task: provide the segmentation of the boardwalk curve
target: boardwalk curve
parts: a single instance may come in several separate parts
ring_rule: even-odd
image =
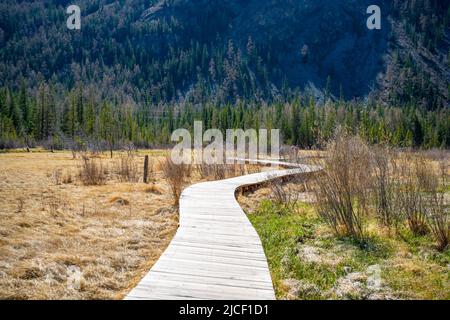
[[[265,254],[259,236],[235,198],[235,191],[240,187],[257,184],[272,179],[297,174],[318,171],[317,167],[297,164],[295,169],[262,172],[219,181],[199,183],[189,187],[183,191],[180,201],[180,225],[169,246],[148,273],[126,297],[127,300],[151,300],[160,299],[175,300],[179,299],[224,300],[271,300],[276,298]]]

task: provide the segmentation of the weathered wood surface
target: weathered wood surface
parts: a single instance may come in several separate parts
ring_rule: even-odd
[[[180,200],[180,225],[176,234],[168,247],[146,276],[140,282],[125,298],[129,300],[177,299],[228,300],[267,300],[276,299],[265,254],[259,237],[257,233],[236,200],[235,193],[237,188],[260,183],[272,179],[297,174],[317,171],[319,167],[299,165],[294,169],[263,172],[224,180],[196,184],[184,190]]]

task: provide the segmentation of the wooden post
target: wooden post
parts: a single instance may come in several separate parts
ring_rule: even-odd
[[[149,156],[147,155],[145,155],[144,166],[144,175],[143,179],[144,183],[148,183],[148,170],[149,160]]]

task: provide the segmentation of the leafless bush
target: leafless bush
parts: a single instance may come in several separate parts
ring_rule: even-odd
[[[197,170],[199,174],[202,179],[213,180],[222,180],[230,176],[234,176],[232,174],[234,170],[232,166],[231,165],[219,164],[207,164],[203,163],[197,166]]]
[[[204,163],[202,163],[198,165],[197,164],[196,169],[201,179],[208,179],[211,175],[211,166]]]
[[[239,164],[237,163],[232,165],[235,173],[235,176],[242,176],[246,174],[246,171],[245,164]]]
[[[245,164],[237,163],[233,163],[231,164],[227,164],[225,168],[226,172],[226,174],[225,172],[227,178],[231,178],[244,175],[246,174],[246,171]]]
[[[139,173],[137,161],[135,156],[130,153],[126,153],[128,154],[123,155],[122,154],[118,160],[116,160],[115,166],[115,171],[119,178],[121,182],[139,182]]]
[[[434,190],[438,187],[439,181],[439,177],[435,174],[435,170],[430,164],[429,160],[424,157],[420,156],[415,158],[413,162],[414,168],[414,172],[416,177],[416,181],[420,190],[425,191],[425,192]]]
[[[373,150],[374,174],[374,199],[378,214],[382,223],[388,226],[398,226],[404,219],[413,234],[418,235],[424,235],[431,231],[437,242],[440,250],[448,246],[449,236],[448,213],[445,212],[444,197],[446,177],[442,170],[438,172],[431,161],[422,155],[407,154],[397,158],[392,157],[385,149],[376,146]]]
[[[191,178],[192,176],[192,174],[194,170],[194,168],[192,164],[185,164],[184,167],[184,176],[187,178]]]
[[[122,144],[122,149],[126,151],[127,155],[127,156],[131,157],[136,154],[137,150],[136,146],[132,143],[131,142],[127,142]]]
[[[187,166],[183,164],[175,164],[169,156],[165,160],[160,163],[161,168],[169,184],[172,194],[174,201],[174,205],[178,206],[180,197],[184,186],[185,185],[185,181]]]
[[[397,166],[397,179],[399,182],[398,186],[395,190],[398,210],[404,216],[411,231],[417,235],[425,235],[428,231],[426,211],[426,196],[422,187],[424,184],[419,181],[419,179],[423,178],[426,169],[422,168],[425,164],[424,162],[417,162],[410,158],[405,159],[399,159]]]
[[[289,179],[288,184],[280,178],[271,177],[267,183],[270,190],[271,191],[270,196],[273,202],[286,208],[290,210],[295,210],[297,202],[298,202],[300,194],[298,190],[294,187],[297,180],[294,178]]]
[[[430,196],[428,205],[426,206],[428,220],[431,232],[437,242],[437,246],[438,250],[443,251],[450,246],[450,220],[448,210],[446,211],[444,200],[444,192],[435,192]]]
[[[396,191],[398,183],[395,174],[397,171],[397,164],[393,156],[392,151],[384,147],[377,146],[372,148],[373,172],[373,189],[375,206],[378,218],[382,225],[390,228],[393,227],[397,228],[402,219],[397,199],[397,193]]]
[[[100,160],[93,159],[89,159],[83,156],[81,161],[81,165],[79,171],[79,177],[83,184],[87,186],[96,185],[102,185],[106,183],[106,178],[105,171],[102,164]]]
[[[439,169],[435,168],[429,160],[421,157],[415,161],[416,177],[419,182],[419,186],[424,194],[425,200],[424,209],[430,231],[437,243],[437,248],[443,251],[450,245],[450,221],[448,209],[445,202],[445,191],[447,183],[446,162],[444,157],[440,158],[436,156],[434,160],[439,162]]]
[[[213,166],[212,164],[213,170],[214,180],[222,180],[226,178],[227,176],[227,169],[226,165],[222,164],[214,164]]]
[[[283,161],[287,161],[295,163],[297,163],[299,155],[299,148],[295,146],[287,146],[285,145],[280,148],[280,157]]]
[[[370,196],[370,169],[371,165],[369,147],[358,136],[350,136],[342,132],[338,132],[334,141],[328,143],[327,148],[328,154],[328,158],[324,159],[324,169],[321,173],[317,175],[316,181],[315,193],[319,215],[326,221],[337,235],[344,236],[352,236],[356,238],[363,239],[365,231],[364,223],[368,213],[367,209]]]

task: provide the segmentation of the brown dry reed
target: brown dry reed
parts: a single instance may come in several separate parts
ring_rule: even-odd
[[[188,165],[184,164],[177,164],[173,162],[170,156],[167,156],[161,163],[160,161],[160,166],[169,185],[171,191],[175,206],[179,206],[179,202],[182,191],[186,183],[186,176],[190,170]]]
[[[83,155],[81,162],[79,173],[79,177],[84,186],[89,186],[104,185],[106,182],[106,175],[101,160],[97,159],[90,159]]]

